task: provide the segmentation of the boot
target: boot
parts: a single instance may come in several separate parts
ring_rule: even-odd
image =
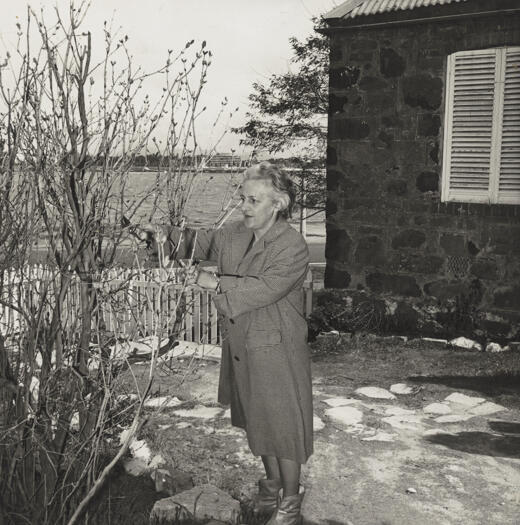
[[[258,482],[259,490],[254,501],[254,510],[255,514],[271,515],[277,508],[278,498],[278,493],[282,486],[280,479],[260,479]]]
[[[282,499],[282,490],[280,490],[278,507],[276,511],[269,520],[266,525],[301,525],[303,522],[303,518],[301,514],[301,507],[305,492],[304,487],[300,486],[299,493],[295,495],[284,497]]]

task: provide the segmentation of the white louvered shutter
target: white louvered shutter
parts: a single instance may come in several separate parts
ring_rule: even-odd
[[[502,124],[500,162],[498,189],[498,202],[514,204],[520,203],[520,47],[516,48],[506,48],[505,53]]]
[[[442,201],[451,201],[497,203],[520,203],[518,162],[519,146],[519,84],[518,57],[520,48],[496,48],[492,49],[454,53],[448,57],[447,87],[443,165]]]

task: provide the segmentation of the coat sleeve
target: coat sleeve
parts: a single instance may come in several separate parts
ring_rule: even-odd
[[[210,261],[217,261],[222,237],[222,230],[211,230],[187,228],[182,229],[174,227],[169,230],[166,243],[164,248],[166,254],[176,259],[184,259],[189,258],[193,255],[195,259]],[[152,246],[153,253],[157,254],[157,245],[154,239]]]
[[[286,246],[275,255],[262,274],[251,276],[222,276],[220,282],[220,292],[213,299],[219,313],[231,318],[274,303],[289,293],[298,282],[303,282],[307,273],[309,260],[309,254],[307,246],[303,240],[297,244]]]

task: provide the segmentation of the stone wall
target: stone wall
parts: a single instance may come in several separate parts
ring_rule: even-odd
[[[472,204],[440,202],[445,81],[447,56],[456,51],[520,44],[520,16],[499,14],[482,18],[472,17],[455,21],[431,22],[373,28],[341,29],[331,33],[330,113],[329,118],[327,233],[325,287],[348,289],[344,294],[384,300],[390,318],[406,310],[406,322],[396,319],[390,325],[412,330],[416,328],[428,335],[464,331],[477,336],[511,340],[520,336],[520,206]]]

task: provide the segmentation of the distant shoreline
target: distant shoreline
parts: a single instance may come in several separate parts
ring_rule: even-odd
[[[192,170],[200,173],[242,173],[248,166],[240,167],[236,166],[234,167],[206,167],[201,169],[199,168]],[[139,173],[160,174],[164,174],[168,170],[156,168],[139,167],[135,166],[130,169],[129,172]],[[190,171],[190,167],[188,166],[184,169],[180,171],[184,171],[182,172]]]

